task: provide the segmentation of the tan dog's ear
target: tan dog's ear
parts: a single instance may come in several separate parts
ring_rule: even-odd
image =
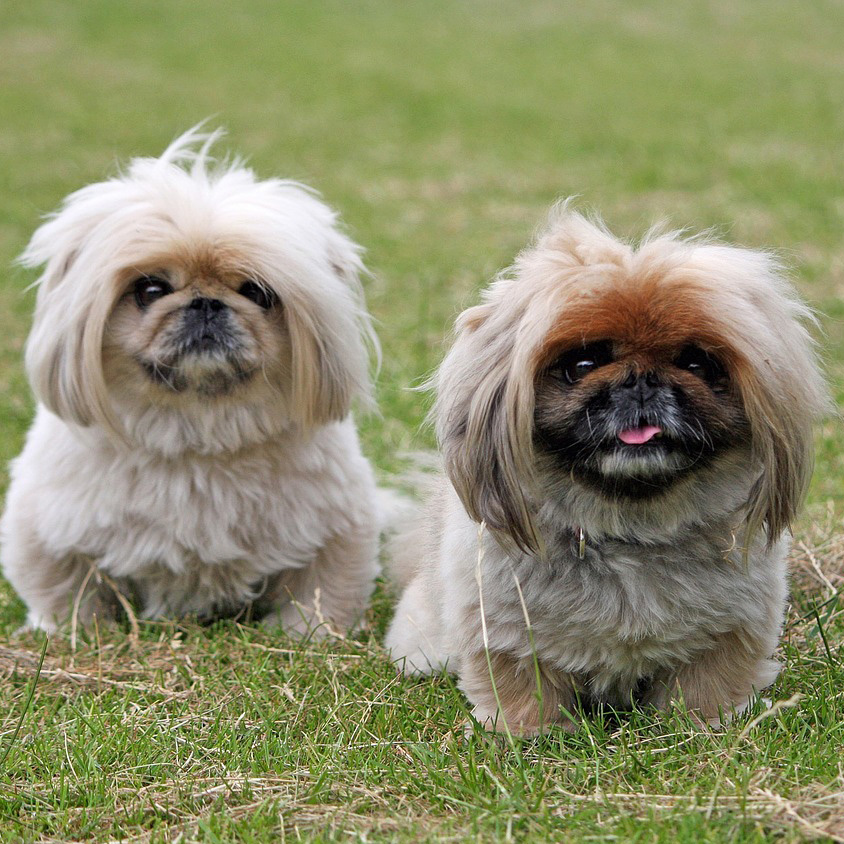
[[[748,538],[764,526],[770,546],[788,529],[806,493],[813,466],[813,421],[834,410],[816,355],[816,346],[808,329],[818,324],[814,312],[802,301],[776,258],[768,253],[713,244],[703,243],[691,250],[683,266],[708,285],[713,319],[721,322],[720,330],[734,360],[728,369],[739,391],[751,431],[752,459],[761,472],[751,490],[746,506]]]
[[[542,544],[534,523],[528,498],[534,472],[532,446],[534,392],[532,371],[519,360],[513,349],[516,327],[490,333],[485,323],[492,306],[479,306],[464,314],[459,323],[463,332],[441,368],[437,379],[438,397],[434,411],[446,472],[468,513],[475,521],[483,522],[503,545],[513,545],[528,553],[540,553]]]
[[[805,403],[776,397],[772,391],[772,381],[752,376],[751,370],[739,371],[736,377],[744,401],[745,411],[751,428],[752,446],[756,462],[762,467],[762,473],[752,488],[747,507],[747,520],[750,536],[761,527],[765,526],[769,544],[774,542],[790,525],[805,495],[812,472],[813,462],[813,436],[812,425],[815,409]]]

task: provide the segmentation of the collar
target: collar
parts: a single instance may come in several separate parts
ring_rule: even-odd
[[[574,527],[572,531],[576,545],[576,555],[579,560],[583,560],[585,558],[586,550],[586,534],[582,527]]]

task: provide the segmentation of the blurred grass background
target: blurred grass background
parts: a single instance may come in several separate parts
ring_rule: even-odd
[[[110,174],[131,155],[157,155],[175,135],[207,116],[230,131],[225,146],[246,156],[260,175],[297,178],[319,189],[367,250],[368,296],[385,352],[378,393],[383,415],[362,422],[365,450],[385,473],[397,468],[396,454],[432,445],[430,432],[419,431],[427,399],[410,390],[438,363],[455,314],[526,243],[554,200],[576,193],[619,233],[635,237],[658,219],[695,230],[710,227],[729,241],[781,250],[824,325],[821,343],[836,396],[844,399],[844,51],[844,8],[838,0],[704,0],[562,0],[375,0],[113,1],[0,3],[0,267],[0,413],[0,463],[18,453],[33,409],[20,361],[33,303],[31,275],[10,266],[38,223],[69,191]],[[769,835],[801,836],[837,816],[806,808],[806,789],[832,794],[841,768],[812,741],[841,745],[842,697],[837,594],[826,587],[822,602],[807,591],[789,634],[791,665],[774,694],[799,691],[813,698],[802,728],[797,714],[718,781],[739,732],[711,739],[641,721],[663,762],[635,762],[638,752],[612,731],[516,752],[480,742],[469,750],[445,739],[462,717],[460,695],[444,680],[398,686],[372,637],[336,657],[295,652],[268,666],[251,658],[273,642],[254,630],[196,634],[183,647],[181,627],[151,626],[128,660],[123,633],[108,632],[74,655],[65,643],[51,642],[48,663],[58,673],[83,657],[126,687],[69,682],[60,672],[38,690],[23,731],[34,744],[15,743],[0,792],[0,838],[43,840],[165,840],[180,829],[192,840],[274,840],[286,831],[338,839],[363,834],[414,840],[427,836],[460,838],[620,836],[628,840],[763,840]],[[818,469],[798,538],[815,554],[833,588],[837,583],[844,445],[840,421],[828,420],[818,432]],[[150,663],[184,693],[192,718],[222,698],[215,728],[190,734],[206,776],[256,776],[267,789],[223,788],[184,802],[164,785],[200,779],[161,724],[176,717],[182,697],[162,704]],[[33,666],[9,642],[3,747],[21,711]],[[244,745],[232,725],[238,717],[265,723],[268,743],[284,723],[290,742]],[[707,818],[677,795],[710,794],[715,782],[734,802]],[[8,634],[22,620],[21,606],[6,590],[0,594],[0,625]],[[355,750],[342,736],[351,723],[366,726],[373,750]],[[148,706],[165,714],[140,731],[130,714]],[[371,630],[383,628],[390,600],[379,594]],[[803,826],[764,791],[807,813]],[[171,761],[127,763],[128,756],[147,752]],[[185,658],[207,666],[201,684],[184,664]],[[346,674],[329,682],[324,675],[338,660]],[[271,788],[271,771],[298,771]],[[242,667],[243,683],[224,668],[229,661]],[[146,799],[141,785],[169,796]],[[349,697],[341,719],[338,687]],[[622,796],[599,800],[608,787]]]

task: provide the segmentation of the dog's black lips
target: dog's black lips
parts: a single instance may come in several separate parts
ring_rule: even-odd
[[[682,390],[666,386],[654,391],[647,401],[630,401],[628,396],[606,388],[594,396],[587,407],[570,424],[562,425],[547,422],[541,413],[537,414],[534,439],[537,449],[552,457],[561,469],[607,497],[641,499],[656,497],[665,493],[679,480],[709,464],[722,449],[731,445],[725,433],[716,434],[691,412],[687,399]],[[662,471],[657,467],[641,475],[608,475],[601,471],[600,457],[619,452],[631,456],[682,455],[683,461]],[[645,426],[652,425],[661,428],[661,435],[644,444],[628,445],[619,440],[618,435],[623,430]]]
[[[230,393],[239,385],[249,380],[255,373],[255,367],[245,367],[236,360],[229,360],[230,369],[224,372],[212,373],[205,376],[198,382],[193,384],[179,371],[177,359],[168,362],[160,361],[151,361],[141,358],[135,358],[138,364],[150,380],[170,391],[177,393],[185,392],[193,387],[200,395],[212,397]]]

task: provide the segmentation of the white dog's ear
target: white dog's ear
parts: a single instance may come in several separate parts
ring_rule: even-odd
[[[328,260],[331,268],[340,280],[348,287],[359,304],[363,303],[363,293],[361,280],[366,272],[362,259],[362,248],[336,228],[337,224],[335,219],[334,227],[331,231],[326,244]]]
[[[463,311],[459,316],[456,323],[457,331],[474,332],[482,326],[490,316],[493,310],[493,306],[488,304],[483,304],[470,307]]]
[[[446,472],[468,513],[475,521],[483,522],[504,545],[514,545],[527,553],[541,553],[542,543],[535,526],[528,498],[534,481],[532,441],[534,399],[533,370],[514,353],[516,327],[503,325],[487,332],[485,305],[465,312],[458,327],[463,330],[437,376],[438,395],[434,411]]]
[[[342,233],[333,228],[327,243],[329,268],[334,278],[321,290],[310,289],[309,301],[286,302],[286,313],[292,346],[293,390],[293,412],[304,426],[311,427],[341,420],[347,416],[355,400],[368,409],[372,404],[372,380],[370,376],[370,352],[380,364],[380,349],[366,306],[360,277],[365,271],[360,255],[361,249]]]
[[[110,279],[96,277],[100,267],[85,258],[89,237],[106,212],[101,203],[95,201],[93,191],[97,186],[91,186],[67,198],[63,209],[37,229],[19,261],[23,266],[44,268],[37,282],[38,292],[33,325],[27,341],[25,359],[30,382],[38,400],[59,417],[83,426],[97,422],[116,430],[104,383],[102,356],[103,335],[106,322],[117,297],[109,294]]]
[[[294,304],[285,307],[292,346],[293,414],[305,429],[341,420],[348,415],[353,398],[358,395],[367,395],[369,390],[366,354],[353,323],[345,325],[329,312],[314,315],[313,308],[299,307]],[[331,333],[330,323],[334,323],[338,334]]]

